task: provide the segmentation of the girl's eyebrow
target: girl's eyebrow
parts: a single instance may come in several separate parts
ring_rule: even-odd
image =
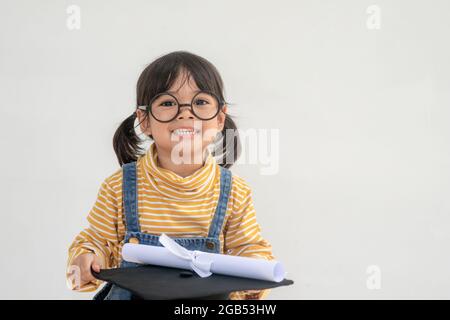
[[[169,93],[174,95],[179,91],[166,91]],[[198,89],[200,90],[196,90],[195,89],[194,94],[199,92],[203,90]]]

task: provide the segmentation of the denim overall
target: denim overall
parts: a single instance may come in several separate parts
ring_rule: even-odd
[[[156,246],[163,246],[159,241],[159,235],[155,235],[141,232],[140,227],[138,213],[136,165],[136,161],[123,165],[123,190],[124,212],[126,223],[126,232],[124,242],[128,242]],[[177,243],[189,250],[196,250],[213,253],[220,253],[220,241],[219,239],[226,211],[231,188],[231,171],[219,165],[220,171],[220,193],[217,207],[212,221],[210,227],[208,237],[170,237]],[[139,299],[129,291],[108,282],[93,298],[95,300],[128,300]],[[140,266],[138,264],[126,261],[122,259],[120,268]],[[199,299],[228,299],[228,295],[221,295],[219,296],[211,296]]]

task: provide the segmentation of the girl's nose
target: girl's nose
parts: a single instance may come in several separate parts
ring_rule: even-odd
[[[186,118],[193,119],[195,118],[191,111],[191,110],[190,106],[181,106],[180,108],[180,112],[178,116],[177,117],[178,119],[182,119]]]

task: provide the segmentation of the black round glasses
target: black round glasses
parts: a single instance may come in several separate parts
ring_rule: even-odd
[[[138,106],[137,108],[149,112],[158,122],[169,122],[175,119],[180,114],[182,106],[190,107],[192,114],[201,120],[209,120],[214,118],[219,113],[225,103],[219,99],[213,92],[207,91],[199,91],[193,96],[191,103],[180,104],[175,96],[168,92],[163,92],[158,94],[151,100],[149,105]]]

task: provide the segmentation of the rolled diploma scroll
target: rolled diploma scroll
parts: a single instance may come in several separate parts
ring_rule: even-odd
[[[197,250],[193,251],[182,248],[193,256],[198,264],[211,266],[209,268],[212,273],[241,277],[270,281],[279,282],[285,278],[286,273],[283,266],[280,262],[273,260],[268,260],[261,258],[254,258],[203,252]],[[176,255],[165,247],[138,244],[126,243],[122,249],[122,256],[124,260],[140,264],[147,264],[192,270],[193,268],[190,260],[181,258]]]

